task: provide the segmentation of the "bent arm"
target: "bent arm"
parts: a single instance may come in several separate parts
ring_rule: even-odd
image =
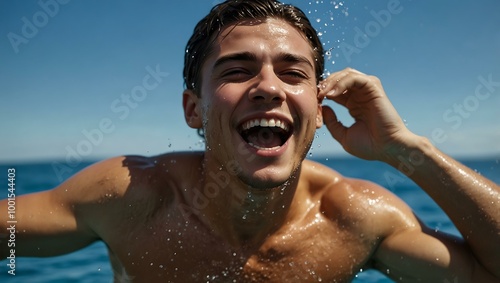
[[[413,135],[404,146],[390,150],[386,162],[403,172],[431,196],[449,216],[463,236],[479,263],[496,276],[500,278],[500,233],[500,191],[499,186],[441,152],[431,144],[427,139]]]
[[[379,246],[374,256],[373,266],[397,282],[467,282],[474,283],[476,282],[487,283],[499,282],[496,277],[479,263],[463,239],[437,232],[421,225],[419,229],[407,229],[391,235],[383,240]]]
[[[355,119],[355,123],[348,127],[342,125],[331,108],[323,106],[323,114],[324,122],[334,138],[340,143],[347,152],[364,159],[383,161],[403,172],[432,197],[448,215],[464,237],[466,244],[459,245],[443,244],[442,254],[450,253],[450,262],[460,258],[457,252],[452,252],[452,247],[456,247],[478,262],[476,269],[483,269],[500,279],[500,216],[500,190],[499,186],[441,152],[426,139],[418,136],[409,131],[387,97],[379,79],[352,69],[345,69],[330,76],[321,83],[318,94],[320,101],[324,98],[332,100],[346,107],[351,115]],[[415,249],[429,250],[426,246],[426,240],[421,240],[407,255],[415,255]],[[423,233],[419,239],[431,238],[428,233]],[[403,250],[408,247],[401,243],[396,250]],[[401,239],[412,239],[411,235]]]

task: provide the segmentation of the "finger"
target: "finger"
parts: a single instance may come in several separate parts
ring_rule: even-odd
[[[340,81],[340,79],[347,75],[347,72],[343,71],[338,72],[334,73],[324,80],[319,84],[319,93],[324,96],[331,95],[335,87],[335,84]]]
[[[338,119],[335,113],[331,108],[327,106],[323,106],[322,109],[323,117],[323,121],[329,131],[335,140],[336,140],[340,143],[342,143],[342,139],[343,140],[346,133],[347,129]]]
[[[342,101],[346,99],[344,96],[349,88],[358,87],[363,84],[366,79],[366,75],[358,71],[353,69],[348,68],[338,72],[331,75],[326,79],[320,83],[319,88],[319,92],[318,94],[322,97],[330,99],[342,104]]]

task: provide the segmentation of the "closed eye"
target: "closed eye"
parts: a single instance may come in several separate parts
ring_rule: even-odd
[[[279,75],[280,79],[285,82],[291,84],[297,84],[301,82],[309,79],[309,76],[303,72],[301,71],[295,70],[291,70],[293,71],[289,71],[281,72]]]
[[[224,72],[222,74],[223,77],[227,76],[243,74],[248,74],[249,72],[247,70],[239,68],[236,68],[227,70]]]
[[[233,81],[237,81],[235,82],[247,80],[252,77],[252,73],[249,70],[241,68],[230,68],[232,69],[228,69],[221,73],[220,77],[224,80]]]

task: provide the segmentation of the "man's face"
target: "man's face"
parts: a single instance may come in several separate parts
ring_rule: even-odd
[[[268,20],[229,26],[224,29],[214,44],[213,52],[209,54],[202,68],[201,97],[197,98],[193,95],[191,99],[196,100],[196,110],[202,122],[205,133],[208,160],[215,160],[217,165],[231,167],[244,182],[256,188],[264,188],[275,187],[287,181],[301,163],[310,146],[316,129],[322,125],[321,109],[317,96],[317,90],[312,49],[302,34],[283,20],[267,19]]]

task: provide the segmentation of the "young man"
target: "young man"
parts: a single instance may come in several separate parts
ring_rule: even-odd
[[[152,157],[129,156],[110,159],[87,168],[53,190],[19,197],[17,203],[17,256],[53,256],[77,250],[99,240],[107,243],[116,281],[127,280],[141,282],[349,282],[360,269],[377,268],[396,281],[417,282],[500,282],[500,191],[498,186],[437,150],[424,138],[415,135],[408,130],[387,98],[378,79],[351,69],[341,70],[322,81],[323,64],[321,44],[305,15],[297,8],[269,0],[235,1],[220,4],[198,24],[188,44],[184,71],[187,88],[184,92],[183,101],[186,122],[190,127],[203,130],[206,140],[206,151],[197,153],[173,153]],[[326,167],[304,159],[316,131],[323,123],[348,152],[364,159],[381,160],[398,168],[400,160],[418,159],[419,165],[410,177],[435,199],[448,214],[464,237],[465,241],[426,228],[402,201],[383,188],[365,181],[349,179]],[[349,129],[339,123],[330,108],[320,106],[325,97],[347,107],[356,122]],[[7,219],[3,212],[0,223],[5,234]],[[3,200],[0,210],[7,211],[7,204]],[[2,254],[6,257],[6,245],[2,242]]]

